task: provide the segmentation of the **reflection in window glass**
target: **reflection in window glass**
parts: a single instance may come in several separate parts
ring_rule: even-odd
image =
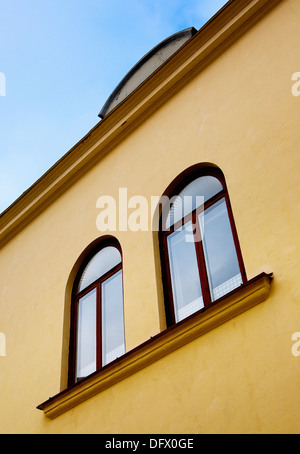
[[[168,240],[169,258],[170,262],[171,276],[173,291],[175,315],[176,321],[178,322],[203,307],[203,301],[196,255],[195,247],[193,242],[187,241],[191,234],[192,222],[187,222],[183,228],[169,235]]]
[[[123,298],[122,270],[121,270],[103,282],[102,287],[102,364],[103,366],[121,356],[125,353],[124,330]]]
[[[207,268],[210,287],[211,297],[213,301],[219,298],[242,284],[242,279],[228,215],[225,199],[223,198],[205,211],[204,215],[199,216],[199,220],[202,229],[203,245]]]
[[[95,372],[96,368],[96,288],[78,300],[78,320],[77,343],[77,380]]]

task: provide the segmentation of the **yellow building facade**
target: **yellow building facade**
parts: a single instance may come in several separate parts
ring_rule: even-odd
[[[300,5],[299,0],[242,0],[229,2],[213,19],[191,37],[104,116],[102,120],[52,168],[0,216],[0,402],[0,432],[48,434],[77,433],[131,434],[299,433],[300,385],[300,332],[299,249],[300,214],[299,210],[300,80]],[[225,179],[246,276],[243,283],[206,308],[172,324],[167,322],[157,212],[158,201],[177,178],[195,167],[220,169]],[[106,236],[115,238],[122,249],[125,354],[75,384],[70,384],[70,333],[72,322],[72,294],[75,279],[86,255]],[[115,201],[116,222],[103,229],[103,195]],[[126,210],[125,222],[119,210]]]

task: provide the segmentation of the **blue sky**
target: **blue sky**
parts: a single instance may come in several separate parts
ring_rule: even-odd
[[[200,29],[227,1],[220,0],[0,0],[0,73],[4,74],[6,83],[5,96],[0,96],[0,213],[4,210],[50,168],[60,158],[100,121],[98,114],[109,95],[127,72],[151,49],[170,35],[191,26]]]

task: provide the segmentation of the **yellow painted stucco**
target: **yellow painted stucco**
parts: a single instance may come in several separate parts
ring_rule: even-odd
[[[137,127],[105,156],[63,192],[0,249],[0,330],[6,338],[6,356],[0,357],[0,433],[298,433],[300,429],[300,358],[292,355],[292,333],[300,331],[299,241],[300,221],[300,127],[300,98],[292,95],[292,74],[300,70],[300,0],[284,0],[234,42],[205,69],[186,82],[185,86]],[[225,175],[248,279],[263,272],[275,274],[270,295],[265,302],[247,311],[51,421],[35,408],[50,396],[57,394],[66,385],[69,296],[78,258],[91,242],[102,235],[96,228],[97,199],[107,194],[118,200],[119,188],[128,188],[128,196],[141,195],[150,201],[152,196],[160,196],[175,177],[192,164],[210,162],[220,167]],[[123,253],[126,350],[132,349],[164,329],[163,300],[156,235],[149,232],[112,232],[119,240]]]

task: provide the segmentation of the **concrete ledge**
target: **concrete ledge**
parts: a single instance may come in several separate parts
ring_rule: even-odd
[[[201,310],[179,323],[169,328],[127,353],[123,356],[71,387],[63,391],[36,407],[43,412],[48,418],[54,419],[64,413],[124,379],[150,365],[160,359],[242,313],[267,299],[271,287],[272,275],[262,273],[217,301],[207,308]]]

